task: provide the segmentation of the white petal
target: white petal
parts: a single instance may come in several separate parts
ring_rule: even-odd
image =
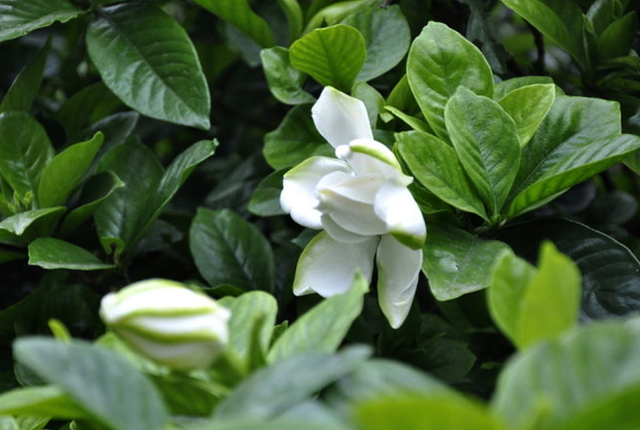
[[[381,238],[376,257],[378,273],[378,298],[380,307],[393,329],[400,327],[408,315],[415,293],[422,262],[422,249],[414,250],[405,246],[388,234]]]
[[[327,188],[318,189],[319,193],[320,203],[319,208],[324,214],[328,214],[342,228],[359,235],[370,236],[386,234],[388,230],[386,223],[377,216],[374,210],[374,205],[351,199],[338,190]]]
[[[379,187],[374,204],[374,209],[377,216],[385,222],[389,233],[405,245],[415,249],[420,249],[422,246],[426,237],[426,226],[420,209],[407,187],[392,180],[388,180]]]
[[[335,240],[339,242],[346,243],[355,243],[362,242],[371,238],[370,236],[365,236],[354,233],[347,230],[343,228],[332,219],[330,215],[324,213],[321,218],[323,227],[326,232]]]
[[[383,144],[372,139],[366,139],[360,138],[350,142],[348,146],[341,146],[336,148],[336,156],[347,161],[358,175],[372,174],[381,175],[387,178],[401,178],[406,176],[402,174],[400,165],[392,151]]]
[[[354,139],[363,138],[371,139],[373,137],[365,105],[362,101],[349,96],[331,87],[325,87],[319,98],[312,108],[312,117],[319,132],[331,145],[335,147],[348,144]]]
[[[345,292],[352,287],[357,270],[370,282],[372,276],[374,255],[378,246],[379,238],[374,237],[359,243],[343,243],[335,241],[325,232],[320,232],[305,248],[298,262],[293,287],[294,294],[301,295],[315,292],[324,297],[328,297]]]
[[[283,184],[283,190],[280,196],[280,203],[284,211],[291,214],[291,217],[299,224],[309,228],[317,229],[322,228],[321,218],[321,212],[316,209],[319,201],[316,195],[316,187],[319,181],[325,176],[335,171],[352,172],[345,161],[326,157],[311,157],[292,169],[284,175]]]

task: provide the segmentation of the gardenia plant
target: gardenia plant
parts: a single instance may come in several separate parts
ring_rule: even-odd
[[[228,310],[209,297],[189,289],[177,282],[160,279],[152,279],[132,284],[118,292],[106,295],[101,302],[100,314],[104,322],[108,325],[133,348],[152,360],[178,370],[185,370],[208,367],[227,343],[229,335],[227,323],[231,315]]]
[[[309,158],[285,174],[280,199],[281,206],[299,224],[308,228],[324,230],[307,245],[298,262],[293,288],[296,296],[315,292],[325,297],[345,292],[351,287],[356,271],[360,271],[370,282],[372,276],[374,255],[378,272],[378,295],[380,307],[393,328],[398,328],[405,320],[414,297],[422,262],[422,248],[426,235],[426,227],[420,209],[407,187],[414,179],[403,174],[399,162],[391,151],[383,144],[374,140],[366,109],[364,103],[333,88],[326,87],[312,109],[312,117],[318,131],[335,149],[336,158],[318,156]]]

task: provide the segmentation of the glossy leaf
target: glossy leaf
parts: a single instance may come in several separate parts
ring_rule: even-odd
[[[638,17],[635,11],[631,11],[607,27],[598,40],[597,48],[600,59],[604,60],[628,55],[635,39],[638,27]]]
[[[104,140],[104,135],[98,131],[91,140],[75,144],[69,147],[52,158],[43,170],[39,183],[38,190],[38,194],[39,206],[43,208],[57,206],[64,204],[70,194],[83,177],[94,159]]]
[[[41,86],[46,60],[50,50],[50,43],[46,43],[43,47],[38,50],[20,72],[7,92],[4,96],[0,105],[0,113],[4,111],[28,111],[30,108]],[[0,1],[0,11],[2,7]]]
[[[507,198],[520,163],[520,145],[515,122],[498,104],[488,98],[476,95],[462,86],[448,102],[445,109],[445,123],[455,149],[461,163],[483,201],[489,215],[492,219],[499,212]]]
[[[283,103],[294,105],[314,102],[315,98],[310,94],[301,88],[306,78],[306,75],[293,67],[290,62],[288,49],[280,47],[274,47],[267,49],[263,49],[260,54],[265,76],[269,85],[269,89],[276,99]]]
[[[295,107],[289,111],[278,128],[265,136],[264,157],[273,168],[278,169],[294,166],[308,158],[317,155],[334,156],[334,150],[318,132],[313,122],[309,105]]]
[[[253,193],[248,205],[248,210],[254,214],[265,217],[285,214],[280,204],[280,197],[283,187],[283,176],[286,172],[285,168],[272,173],[262,180]]]
[[[53,148],[43,127],[34,119],[26,113],[20,112],[5,112],[0,115],[0,171],[4,179],[19,195],[22,200],[29,194],[32,199],[36,199],[38,184],[44,167],[53,156]]]
[[[252,39],[262,47],[267,48],[273,46],[275,42],[270,28],[267,22],[251,10],[248,0],[194,0],[194,3],[204,8],[237,28]]]
[[[414,131],[397,134],[398,149],[404,160],[417,180],[442,200],[463,211],[474,213],[488,220],[484,207],[456,154],[453,148],[436,137],[426,133]]]
[[[340,346],[353,322],[362,313],[364,295],[368,290],[368,282],[360,275],[356,275],[353,286],[347,292],[330,297],[320,303],[299,318],[278,338],[270,350],[267,359],[272,363],[300,354],[315,352],[334,352]]]
[[[429,280],[429,284],[431,291],[438,300],[450,300],[469,293],[488,287],[491,281],[491,274],[489,269],[503,250],[508,249],[508,245],[502,242],[485,240],[463,230],[443,224],[430,224],[427,238],[424,248],[424,259],[422,269]]]
[[[68,1],[62,0],[48,0],[45,2],[36,1],[10,0],[0,0],[0,42],[16,38],[24,35],[39,28],[46,27],[57,21],[62,22],[66,22],[80,15],[82,12],[71,5]]]
[[[505,97],[509,93],[526,86],[535,85],[553,84],[553,78],[546,76],[525,76],[521,77],[511,78],[497,83],[494,88],[494,100],[498,101]]]
[[[104,82],[125,104],[150,117],[179,124],[209,129],[210,101],[208,87],[195,50],[185,30],[162,10],[148,3],[126,3],[102,9],[98,19],[90,24],[87,34],[87,45],[88,53],[100,72]]]
[[[357,28],[364,38],[366,46],[366,59],[357,77],[357,81],[368,81],[382,75],[397,65],[405,56],[410,46],[411,38],[409,26],[406,19],[402,13],[399,5],[394,5],[387,8],[382,8],[375,6],[364,8],[349,16],[341,23]]]
[[[93,270],[103,270],[112,268],[116,265],[104,263],[92,254],[84,249],[68,242],[53,238],[38,238],[29,245],[29,265],[38,266],[50,270],[61,269],[80,270],[84,271]]]
[[[74,401],[60,389],[54,386],[41,386],[37,387],[29,387],[21,388],[6,392],[0,395],[0,415],[26,415],[46,417],[53,417],[63,419],[68,419],[87,418],[88,414]]]
[[[527,144],[551,108],[555,99],[555,86],[551,84],[542,85],[538,84],[525,86],[512,91],[499,100],[500,105],[514,120],[516,124],[518,137],[522,146]]]
[[[544,204],[559,193],[613,165],[640,148],[640,138],[633,135],[620,135],[620,116],[618,103],[598,99],[577,97],[557,97],[554,104],[529,143],[523,149],[521,166],[510,194],[507,215],[510,218]]]
[[[52,339],[35,337],[20,339],[14,345],[14,353],[18,361],[31,369],[48,382],[57,386],[69,395],[84,409],[100,422],[113,430],[127,428],[145,430],[158,430],[166,425],[168,417],[160,398],[148,379],[125,359],[110,351],[82,342],[61,343]],[[93,375],[88,380],[85,375]]]
[[[430,125],[437,135],[445,139],[448,135],[444,121],[444,110],[448,100],[452,97],[459,86],[465,87],[477,94],[492,97],[493,93],[493,75],[489,65],[480,51],[470,42],[458,33],[443,24],[431,21],[422,31],[418,37],[414,40],[410,49],[407,64],[407,74],[408,82],[421,110]]]
[[[78,91],[65,101],[57,112],[55,116],[63,125],[69,136],[77,136],[82,130],[105,117],[113,114],[115,109],[122,106],[122,103],[104,83],[101,81],[85,87]],[[108,133],[104,132],[108,139]]]
[[[50,227],[62,216],[65,211],[65,207],[53,207],[51,208],[36,209],[18,213],[4,219],[0,223],[0,231],[4,231],[17,236],[27,236],[26,239],[31,239],[39,235],[48,235]]]
[[[332,86],[344,92],[349,92],[365,61],[366,53],[366,47],[364,39],[361,33],[352,27],[344,25],[335,25],[335,26],[314,30],[292,44],[290,48],[290,60],[293,67],[309,75],[324,86]]]
[[[273,252],[267,240],[254,225],[249,223],[231,211],[226,209],[216,211],[200,208],[193,221],[190,231],[189,242],[192,256],[199,271],[208,284],[214,287],[224,285],[232,285],[244,291],[253,290],[272,291],[274,283],[274,261]]]

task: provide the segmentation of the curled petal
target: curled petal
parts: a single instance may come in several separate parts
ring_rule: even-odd
[[[336,147],[349,144],[353,139],[364,138],[372,139],[372,135],[371,126],[368,117],[366,108],[363,102],[347,95],[331,87],[325,87],[318,100],[314,105],[312,109],[312,117],[317,128],[320,133],[332,146]]]
[[[378,273],[378,296],[380,308],[393,329],[400,327],[408,315],[415,294],[423,257],[421,249],[415,250],[407,247],[399,242],[391,235],[386,235],[381,238],[376,257]]]
[[[347,161],[358,175],[372,174],[384,176],[386,178],[398,178],[405,177],[402,173],[400,164],[391,150],[383,144],[372,139],[359,138],[350,142],[348,146],[341,146],[336,149],[336,156]]]
[[[322,228],[321,217],[321,212],[315,208],[320,203],[316,193],[316,187],[319,181],[325,176],[334,172],[350,172],[351,170],[346,162],[328,157],[311,157],[298,165],[284,175],[283,184],[283,190],[280,196],[280,203],[284,211],[291,214],[291,217],[299,224],[306,227],[316,229]]]
[[[374,204],[374,209],[377,216],[386,223],[387,231],[403,244],[414,249],[421,249],[426,237],[426,226],[421,211],[407,187],[392,180],[388,180],[379,187]]]
[[[333,240],[325,231],[314,237],[304,250],[298,262],[293,287],[294,294],[301,295],[315,292],[324,297],[328,297],[345,292],[353,285],[353,280],[357,270],[369,281],[371,280],[373,268],[373,260],[379,241],[379,237],[373,237],[358,243],[344,243]]]

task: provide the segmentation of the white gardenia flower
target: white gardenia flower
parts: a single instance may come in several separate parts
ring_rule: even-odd
[[[294,285],[294,294],[301,295],[315,292],[325,297],[345,292],[351,287],[357,269],[370,281],[375,260],[378,271],[378,293],[380,307],[393,328],[397,328],[405,321],[414,297],[422,261],[422,248],[426,235],[426,227],[420,210],[407,187],[414,179],[403,174],[395,155],[384,145],[374,140],[366,109],[362,102],[327,86],[312,109],[312,116],[319,133],[335,148],[336,158],[318,156],[309,158],[285,174],[280,199],[281,206],[298,223],[308,228],[324,230],[311,241],[303,252],[298,263]]]
[[[207,367],[221,351],[228,342],[228,321],[231,313],[211,298],[187,288],[182,284],[172,281],[160,279],[152,279],[135,283],[115,293],[108,294],[102,299],[100,313],[102,320],[132,347],[150,359],[178,370],[185,370]]]

